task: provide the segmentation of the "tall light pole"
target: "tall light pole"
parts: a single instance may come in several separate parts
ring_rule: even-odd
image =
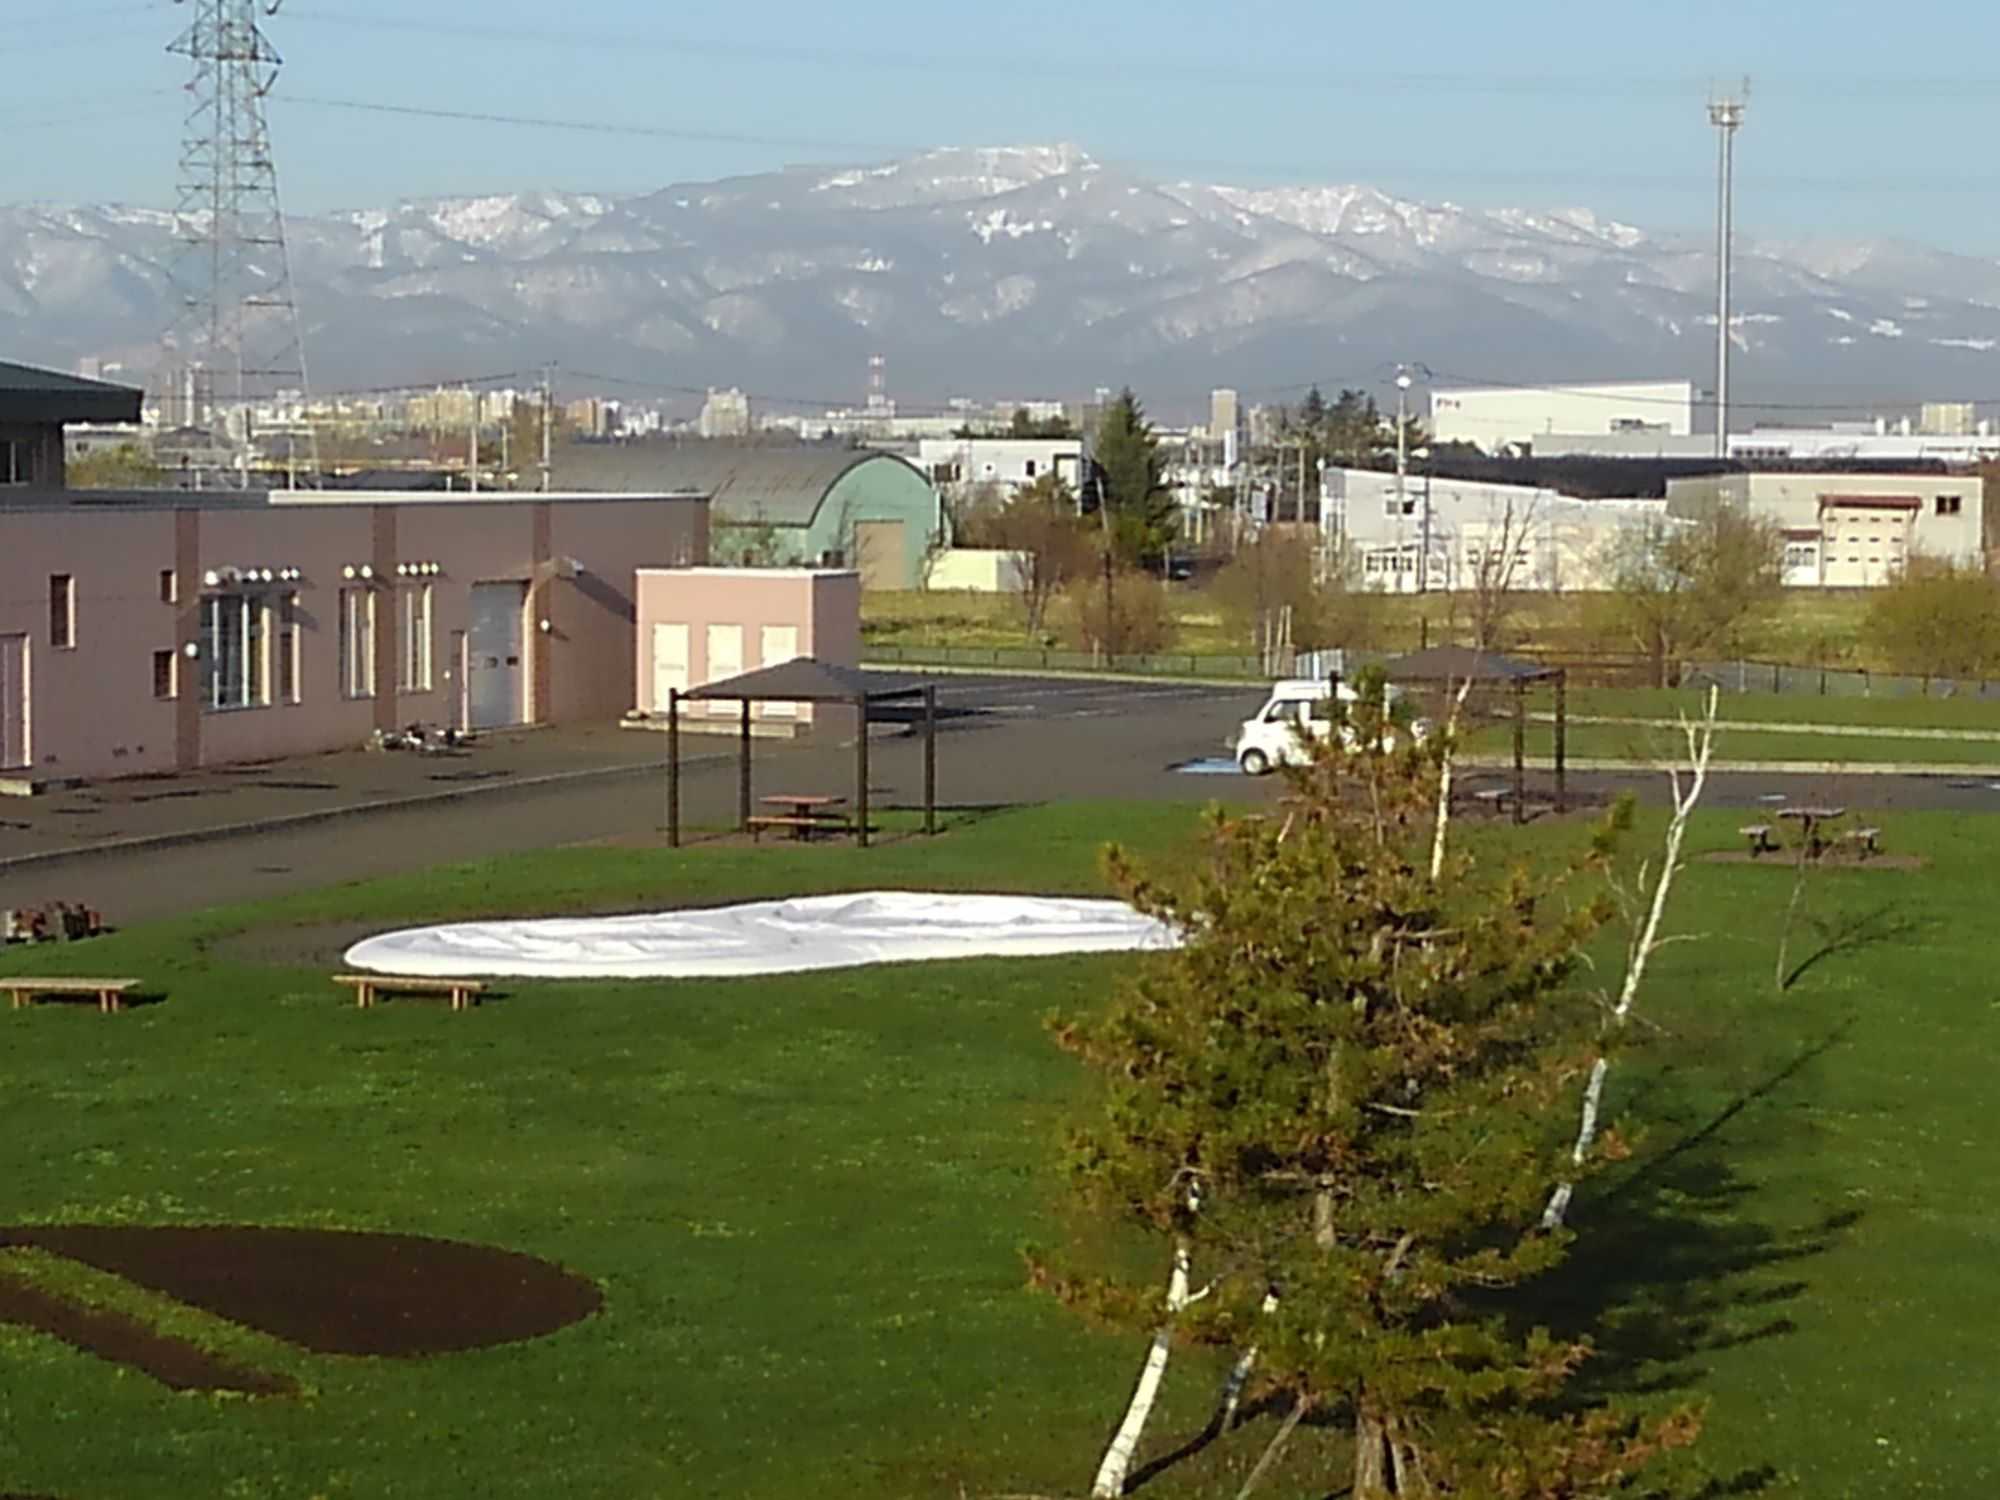
[[[1744,120],[1748,91],[1747,78],[1739,94],[1710,100],[1708,107],[1709,122],[1718,132],[1717,290],[1718,300],[1718,339],[1716,396],[1716,457],[1728,457],[1729,385],[1731,350],[1731,283],[1733,252],[1733,165],[1735,137]]]
[[[1399,520],[1407,514],[1407,400],[1412,378],[1407,368],[1399,365],[1395,381],[1398,394],[1396,440],[1397,453],[1396,482],[1397,511]],[[1426,552],[1420,551],[1417,570],[1416,588],[1419,593],[1426,591],[1428,558]]]

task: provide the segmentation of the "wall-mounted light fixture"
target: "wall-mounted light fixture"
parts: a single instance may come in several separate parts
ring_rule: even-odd
[[[544,634],[548,634],[552,632],[553,628],[551,620],[547,618],[543,618],[539,620],[538,627],[539,631]]]
[[[198,659],[200,652],[199,642],[190,641],[182,647],[183,655],[190,660]]]

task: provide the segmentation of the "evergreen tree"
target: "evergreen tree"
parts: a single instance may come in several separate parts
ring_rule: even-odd
[[[1153,430],[1137,398],[1128,387],[1105,410],[1097,428],[1092,451],[1099,501],[1107,509],[1113,549],[1118,557],[1130,561],[1155,558],[1170,544],[1175,532],[1175,502],[1164,481],[1165,462]]]
[[[1155,884],[1113,852],[1112,867],[1134,904],[1175,924],[1188,938],[1178,952],[1148,961],[1101,1016],[1057,1021],[1058,1040],[1103,1079],[1102,1111],[1075,1133],[1068,1166],[1085,1206],[1158,1236],[1180,1292],[1165,1315],[1158,1285],[1035,1262],[1039,1282],[1076,1307],[1135,1330],[1255,1352],[1258,1382],[1292,1403],[1281,1440],[1305,1414],[1351,1439],[1354,1500],[1454,1495],[1552,1500],[1609,1494],[1660,1450],[1692,1441],[1698,1422],[1684,1410],[1645,1425],[1612,1412],[1565,1413],[1558,1398],[1588,1348],[1529,1328],[1509,1295],[1562,1265],[1569,1236],[1538,1229],[1545,1199],[1570,1174],[1563,1121],[1594,1033],[1594,1011],[1570,983],[1582,947],[1610,914],[1584,887],[1613,837],[1609,822],[1563,872],[1485,871],[1463,854],[1430,874],[1439,747],[1385,749],[1380,694],[1352,714],[1348,749],[1334,743],[1294,780],[1278,817],[1213,820],[1207,865],[1176,884]]]

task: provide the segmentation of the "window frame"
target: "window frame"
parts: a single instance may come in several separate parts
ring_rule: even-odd
[[[435,691],[434,599],[431,583],[424,582],[403,585],[398,591],[398,627],[399,633],[398,692],[411,695]]]
[[[181,652],[172,649],[154,650],[152,657],[153,695],[154,701],[176,701],[180,695],[180,668]]]
[[[49,578],[49,637],[51,650],[77,650],[77,597],[76,578],[73,573],[50,573]]]
[[[269,595],[260,589],[206,590],[201,598],[200,622],[202,674],[201,693],[203,712],[232,713],[265,708],[271,706],[271,605]]]
[[[376,592],[371,586],[340,589],[338,630],[341,692],[344,699],[356,701],[373,700],[378,694],[375,651],[376,631],[378,627]]]

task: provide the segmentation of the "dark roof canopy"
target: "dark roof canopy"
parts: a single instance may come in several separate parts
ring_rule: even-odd
[[[702,700],[783,701],[835,703],[851,703],[863,697],[873,701],[915,697],[923,692],[922,686],[906,679],[862,671],[803,657],[702,686],[682,696]]]
[[[31,424],[96,423],[137,423],[141,417],[142,391],[33,367],[0,361],[0,420]]]
[[[1479,682],[1520,682],[1550,679],[1562,674],[1560,668],[1546,667],[1460,646],[1446,645],[1431,648],[1387,663],[1383,670],[1390,682],[1461,682],[1469,679]]]

